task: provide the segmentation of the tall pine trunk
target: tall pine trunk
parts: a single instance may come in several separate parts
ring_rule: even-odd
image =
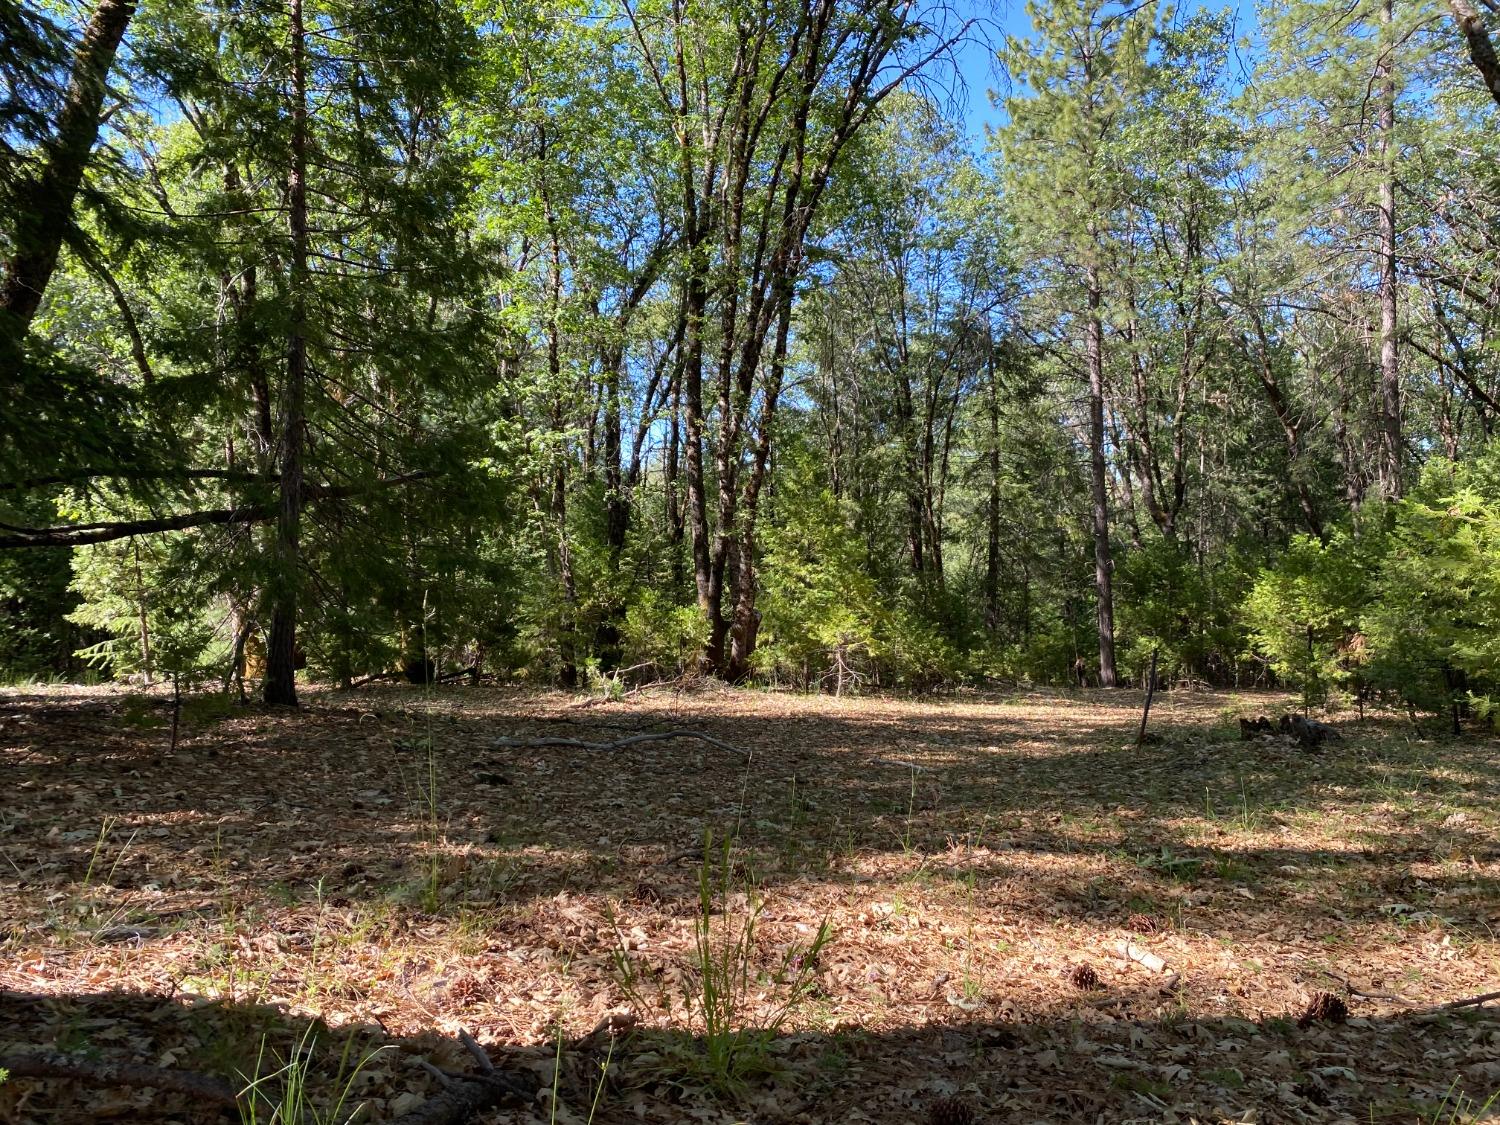
[[[292,95],[291,166],[288,178],[289,223],[291,247],[289,296],[290,324],[286,383],[282,412],[280,495],[276,533],[276,568],[263,693],[266,704],[294,706],[298,703],[295,683],[297,610],[300,561],[300,523],[304,497],[303,460],[307,358],[308,217],[307,206],[307,142],[308,126],[305,42],[301,0],[289,0]]]
[[[1094,544],[1100,687],[1116,687],[1118,680],[1114,648],[1114,612],[1112,592],[1112,568],[1105,444],[1102,294],[1097,268],[1091,265],[1087,271],[1088,315],[1086,329],[1086,361],[1089,386],[1089,415],[1088,436],[1092,506],[1092,528]]]
[[[1000,573],[1001,563],[1000,546],[1001,522],[1000,406],[999,388],[997,383],[994,342],[992,337],[987,340],[987,400],[989,426],[987,458],[988,476],[986,562],[984,583],[985,625],[987,631],[992,637],[998,633],[1000,622]]]
[[[1379,107],[1378,127],[1379,183],[1379,280],[1381,400],[1381,492],[1385,499],[1398,499],[1402,493],[1402,472],[1403,452],[1400,373],[1397,343],[1397,290],[1394,143],[1396,85],[1390,24],[1393,18],[1393,0],[1383,0],[1381,11],[1382,31],[1381,57],[1377,68]]]

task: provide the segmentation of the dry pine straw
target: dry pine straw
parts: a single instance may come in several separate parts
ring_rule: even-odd
[[[924,701],[820,698],[714,689],[645,693],[608,705],[554,693],[465,688],[316,694],[299,715],[192,704],[172,754],[166,701],[75,688],[1,692],[0,995],[7,1017],[0,1052],[44,1045],[232,1074],[251,1065],[262,1032],[283,1045],[307,1017],[358,1030],[360,1045],[390,1044],[361,1088],[379,1119],[395,1116],[437,1089],[415,1058],[464,1067],[433,1034],[472,1029],[508,1068],[533,1070],[543,1094],[488,1121],[547,1121],[558,1029],[566,1039],[557,1121],[585,1120],[605,1054],[612,1067],[594,1121],[910,1121],[945,1094],[964,1095],[985,1120],[1408,1121],[1500,1089],[1500,1023],[1483,1008],[1433,1015],[1422,1009],[1497,986],[1497,743],[1447,740],[1393,720],[1339,722],[1347,738],[1311,754],[1274,740],[1240,743],[1234,718],[1284,709],[1280,697],[1197,693],[1158,696],[1151,722],[1161,741],[1133,748],[1138,693],[1025,693]],[[635,1011],[641,1029],[608,1050],[589,1030],[630,1003],[616,967],[620,949],[671,995],[690,975],[700,845],[705,832],[735,835],[733,918],[751,892],[763,902],[756,958],[766,968],[828,920],[835,935],[816,966],[816,989],[773,1050],[778,1070],[730,1106],[677,1079],[693,1026],[681,1005]],[[111,1107],[183,1115],[148,1092],[64,1092],[54,1083],[0,1085],[0,1119],[90,1120]],[[699,741],[644,742],[619,751],[494,746],[503,739],[570,738],[599,742],[674,727],[693,729],[754,752],[750,761]],[[1348,999],[1350,1021],[1295,1026],[1311,995],[1328,989]]]

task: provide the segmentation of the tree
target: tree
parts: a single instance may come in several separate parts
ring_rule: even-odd
[[[6,146],[7,163],[18,161],[25,171],[6,170],[1,201],[16,219],[0,272],[0,334],[22,334],[34,318],[55,269],[62,246],[73,229],[73,210],[99,131],[110,71],[135,9],[135,0],[99,0],[75,50],[65,91],[61,93],[54,123],[38,146],[19,151]],[[37,27],[23,12],[12,13],[8,5],[2,29],[20,31],[18,56],[30,46],[33,59],[45,52],[49,30]],[[21,89],[48,99],[53,92],[43,71],[29,67],[33,80]]]
[[[1091,491],[1099,676],[1101,686],[1117,685],[1107,442],[1105,425],[1107,288],[1115,214],[1123,199],[1118,144],[1124,112],[1141,85],[1152,28],[1151,11],[1094,0],[1055,0],[1034,9],[1034,42],[1009,38],[1004,56],[1016,80],[1031,90],[1030,97],[1013,97],[1007,103],[1012,120],[996,137],[1003,163],[1003,178],[1017,226],[1056,303],[1055,328],[1067,345],[1061,362],[1086,383],[1087,403],[1083,425]]]

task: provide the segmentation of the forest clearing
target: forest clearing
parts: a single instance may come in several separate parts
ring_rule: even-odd
[[[1141,692],[1025,691],[918,700],[759,693],[710,684],[689,692],[658,688],[615,701],[535,689],[393,688],[310,694],[299,714],[238,708],[210,695],[189,701],[174,737],[171,695],[74,688],[11,689],[0,696],[0,761],[13,784],[0,816],[0,900],[4,901],[1,1056],[43,1045],[95,1062],[136,1062],[240,1083],[266,1051],[288,1055],[320,1018],[309,1088],[328,1097],[342,1052],[376,1052],[350,1087],[375,1120],[401,1120],[443,1093],[429,1067],[474,1073],[458,1034],[472,1034],[516,1088],[480,1122],[911,1122],[952,1096],[987,1121],[1466,1121],[1500,1084],[1500,1017],[1470,1000],[1498,979],[1500,745],[1425,733],[1396,717],[1336,718],[1343,738],[1310,750],[1269,735],[1242,742],[1237,719],[1282,711],[1292,700],[1264,693],[1161,692],[1145,745],[1135,746]],[[15,1078],[0,1087],[0,1119],[217,1121],[213,1106],[151,1087]],[[730,949],[753,913],[752,939],[715,963],[749,973],[730,1013],[741,1051],[722,1058],[707,1046],[695,928],[706,920],[713,950]],[[538,740],[614,743],[645,732],[706,734],[595,750]]]
[[[0,1124],[462,1125],[1479,1122],[1500,1113],[1500,1014],[1500,0],[33,0],[0,0]]]

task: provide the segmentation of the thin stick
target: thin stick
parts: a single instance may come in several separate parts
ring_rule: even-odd
[[[1158,656],[1158,649],[1153,649],[1148,680],[1148,685],[1136,741],[1137,746],[1143,745],[1148,719],[1155,688]]]
[[[1473,1006],[1479,1006],[1496,999],[1500,999],[1500,991],[1491,992],[1454,1001],[1441,1005],[1440,1010],[1450,1010]]]
[[[461,1041],[484,1073],[491,1074],[495,1071],[492,1061],[487,1053],[479,1043],[465,1029],[460,1029],[458,1035]]]

